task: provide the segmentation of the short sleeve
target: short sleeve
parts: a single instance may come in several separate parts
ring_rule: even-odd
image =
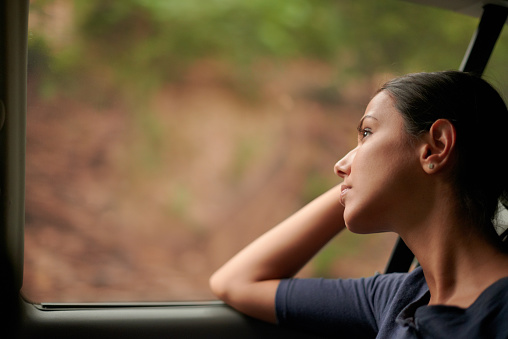
[[[278,322],[281,325],[320,334],[359,338],[374,338],[379,330],[379,323],[383,321],[386,311],[404,279],[404,274],[390,274],[358,279],[286,279],[281,281],[277,290],[275,303]]]

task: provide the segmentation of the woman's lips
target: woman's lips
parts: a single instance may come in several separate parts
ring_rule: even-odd
[[[341,205],[345,206],[345,197],[347,193],[351,188],[350,186],[346,185],[341,185],[340,201]]]

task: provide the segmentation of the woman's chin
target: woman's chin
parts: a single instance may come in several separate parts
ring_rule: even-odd
[[[344,219],[346,227],[350,232],[358,234],[365,234],[380,233],[390,231],[385,227],[381,223],[374,220],[372,220],[376,218],[362,218],[358,217],[356,218],[352,215],[348,215],[344,212]]]

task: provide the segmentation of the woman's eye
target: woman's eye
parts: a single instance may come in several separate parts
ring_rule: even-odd
[[[364,129],[360,129],[359,132],[360,139],[362,139],[362,140],[367,137],[371,134],[372,134],[372,130],[369,128],[362,128]]]

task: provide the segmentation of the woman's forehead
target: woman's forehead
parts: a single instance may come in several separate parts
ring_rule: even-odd
[[[400,114],[395,107],[393,98],[385,91],[381,91],[370,101],[367,107],[363,116],[360,121],[360,125],[364,120],[371,119],[379,121],[396,118],[401,118]]]

